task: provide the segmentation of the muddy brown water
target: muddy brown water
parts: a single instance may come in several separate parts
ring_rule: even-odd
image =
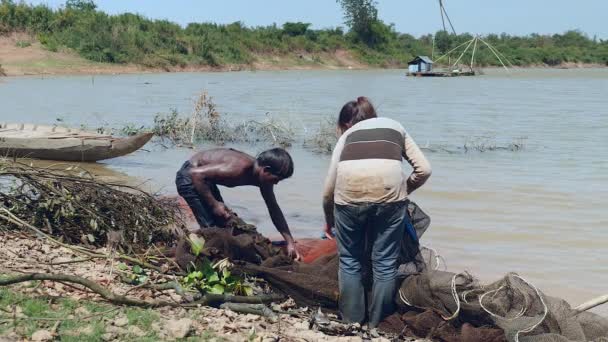
[[[549,294],[563,297],[574,304],[608,292],[608,154],[608,69],[560,70],[527,69],[510,72],[490,71],[482,77],[417,79],[404,77],[403,70],[361,71],[294,71],[272,72],[194,73],[4,78],[0,88],[0,121],[98,126],[151,125],[155,114],[174,108],[184,113],[191,113],[194,98],[203,88],[211,94],[224,118],[236,122],[273,116],[289,123],[300,138],[316,130],[321,119],[335,116],[343,103],[361,94],[370,97],[381,115],[399,120],[419,144],[438,150],[426,153],[434,169],[429,182],[411,197],[432,216],[432,225],[422,242],[437,249],[446,259],[450,270],[468,270],[483,281],[491,281],[509,271],[515,271]],[[294,177],[279,184],[275,191],[295,236],[318,237],[322,226],[321,192],[329,157],[305,150],[298,141],[290,150],[297,166]],[[94,173],[169,194],[175,194],[173,181],[176,170],[193,151],[185,148],[165,148],[149,143],[142,151],[94,165],[82,166]],[[221,189],[228,204],[268,235],[276,234],[257,189]],[[507,146],[512,143],[523,143],[524,150],[464,151],[463,146]],[[254,155],[269,146],[263,144],[233,145]],[[608,314],[608,308],[599,308],[598,312]]]

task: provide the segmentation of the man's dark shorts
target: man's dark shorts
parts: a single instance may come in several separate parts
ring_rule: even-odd
[[[193,166],[190,161],[186,161],[177,173],[175,182],[177,189],[179,195],[185,199],[192,211],[200,227],[219,226],[218,222],[215,218],[211,205],[205,202],[203,198],[199,195],[192,182],[192,178],[190,170]],[[217,185],[208,182],[207,184],[216,200],[223,203],[223,200]]]

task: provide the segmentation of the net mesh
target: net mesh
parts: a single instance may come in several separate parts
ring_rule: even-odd
[[[382,322],[379,329],[407,336],[427,338],[443,341],[597,341],[608,342],[608,319],[589,312],[576,312],[565,300],[547,296],[519,275],[511,272],[492,284],[481,284],[469,273],[455,273],[441,270],[442,260],[434,250],[422,247],[419,253],[412,253],[412,246],[416,245],[408,234],[404,234],[399,271],[401,284],[395,298],[398,310]],[[264,278],[273,288],[290,296],[301,306],[320,307],[335,312],[338,308],[338,259],[335,242],[327,240],[303,240],[298,243],[300,252],[304,255],[305,263],[293,263],[286,255],[283,249],[275,246],[266,238],[247,225],[236,223],[228,229],[207,229],[198,233],[205,237],[205,247],[202,255],[216,257],[228,257],[234,261],[237,269],[248,274]],[[410,202],[408,208],[417,234],[420,238],[430,225],[430,219],[415,203]],[[187,240],[181,239],[176,254],[178,263],[184,268],[197,263],[197,258],[192,255]]]

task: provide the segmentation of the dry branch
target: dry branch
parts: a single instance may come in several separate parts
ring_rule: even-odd
[[[41,229],[70,243],[95,245],[137,250],[144,250],[152,243],[172,243],[181,234],[182,220],[176,202],[160,199],[133,187],[100,181],[72,166],[60,171],[47,168],[38,168],[19,163],[0,162],[0,206],[20,220],[36,227],[46,227]],[[10,221],[9,229],[15,227],[14,222]]]
[[[0,278],[0,286],[6,286],[29,281],[44,280],[66,282],[78,284],[86,287],[112,303],[121,305],[125,305],[143,307],[180,306],[180,305],[172,302],[160,301],[146,301],[130,298],[113,293],[106,288],[93,281],[77,276],[62,274],[52,274],[32,273],[12,277]]]
[[[78,276],[62,274],[31,273],[9,277],[0,278],[0,286],[6,286],[29,281],[40,281],[45,280],[78,284],[83,286],[98,294],[103,298],[114,304],[144,307],[160,307],[164,306],[177,307],[191,307],[200,305],[205,306],[218,306],[224,303],[242,303],[253,304],[268,303],[276,301],[283,300],[285,296],[275,295],[247,296],[237,296],[225,294],[221,295],[208,293],[195,302],[182,304],[174,302],[162,301],[148,301],[131,298],[111,292],[111,291],[95,282]]]
[[[261,316],[269,319],[270,321],[275,322],[278,320],[278,315],[272,310],[265,305],[261,304],[256,304],[234,303],[225,303],[220,306],[221,309],[227,309],[237,313],[248,314],[253,314]]]
[[[112,256],[92,251],[84,247],[65,244],[50,236],[39,229],[16,217],[7,209],[0,206],[0,218],[19,227],[30,229],[40,237],[45,239],[59,246],[64,247],[73,251],[84,255],[92,259],[94,258],[99,259],[108,259]],[[162,273],[167,273],[159,267],[124,254],[117,254],[114,258],[149,269]],[[185,275],[185,273],[177,271],[179,272],[171,272],[176,275]]]

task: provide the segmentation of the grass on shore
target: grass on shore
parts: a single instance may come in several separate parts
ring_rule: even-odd
[[[138,335],[129,334],[120,338],[126,338],[130,341],[157,341],[161,339],[153,328],[153,323],[158,322],[162,316],[157,312],[150,309],[130,308],[118,307],[103,303],[70,299],[56,298],[34,297],[17,292],[9,288],[0,288],[0,340],[10,334],[15,334],[20,338],[26,338],[30,340],[36,331],[45,330],[56,334],[55,339],[63,341],[103,341],[103,335],[107,333],[107,328],[118,316],[126,316],[128,323],[125,327],[128,331],[136,330],[142,332]],[[206,332],[200,335],[187,337],[181,341],[205,341],[213,339],[217,341],[223,340],[211,332]],[[28,286],[33,287],[37,286],[39,282],[33,282]]]

